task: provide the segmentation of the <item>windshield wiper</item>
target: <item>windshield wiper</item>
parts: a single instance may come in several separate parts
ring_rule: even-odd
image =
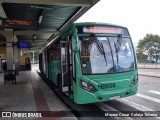
[[[107,61],[104,49],[103,45],[97,38],[94,34],[92,34],[90,35],[94,38],[94,42],[97,47],[99,51],[104,57],[106,64],[107,67]]]
[[[114,44],[116,52],[114,53],[116,53],[117,63],[118,64],[119,63],[119,59],[118,52],[120,51],[122,40],[122,35],[118,35],[117,38],[117,42],[115,43],[114,41]]]

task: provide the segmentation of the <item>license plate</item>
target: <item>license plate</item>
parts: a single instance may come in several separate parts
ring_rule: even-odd
[[[119,96],[114,96],[109,98],[111,99],[109,100],[113,100],[118,99],[121,97]]]

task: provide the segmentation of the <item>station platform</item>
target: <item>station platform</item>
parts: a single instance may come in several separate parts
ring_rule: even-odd
[[[13,111],[24,112],[35,112],[33,111],[43,112],[42,117],[33,117],[27,118],[17,117],[13,118],[13,115],[11,118],[7,117],[4,117],[3,120],[12,120],[16,119],[23,120],[21,119],[30,120],[77,120],[77,119],[74,115],[67,107],[56,95],[52,89],[44,82],[37,72],[38,68],[38,64],[32,66],[32,70],[30,71],[25,71],[19,72],[19,76],[16,76],[17,80],[17,84],[15,84],[10,81],[6,84],[4,86],[4,82],[3,73],[0,73],[0,109],[1,113],[5,111],[10,111],[15,112]],[[53,113],[48,115],[50,116],[47,116],[48,113]]]

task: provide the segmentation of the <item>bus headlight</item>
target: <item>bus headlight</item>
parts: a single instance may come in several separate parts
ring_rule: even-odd
[[[132,81],[130,85],[132,88],[138,81],[138,74]]]
[[[98,90],[91,84],[84,81],[80,80],[80,87],[90,92],[94,92]]]

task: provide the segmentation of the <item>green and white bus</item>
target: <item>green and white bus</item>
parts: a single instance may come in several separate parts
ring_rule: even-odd
[[[99,102],[107,101],[125,97],[133,95],[137,93],[138,87],[138,77],[137,62],[135,53],[131,37],[126,27],[111,24],[99,23],[76,23],[71,25],[66,29],[59,34],[53,41],[50,45],[45,48],[40,54],[39,59],[40,57],[40,69],[41,73],[45,75],[47,79],[51,81],[60,91],[66,93],[68,97],[78,104],[83,104]]]

